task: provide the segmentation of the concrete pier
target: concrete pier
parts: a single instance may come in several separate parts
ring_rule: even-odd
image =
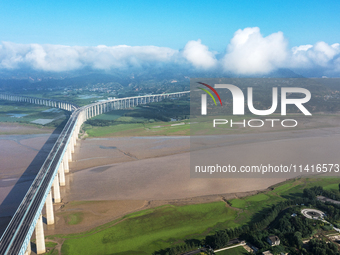
[[[44,237],[44,233],[43,224],[42,215],[40,215],[38,219],[37,223],[35,227],[36,242],[37,254],[42,254],[46,252],[45,241]]]
[[[72,162],[72,140],[71,138],[67,149],[68,157],[68,162]]]
[[[65,160],[63,160],[60,165],[59,167],[58,174],[59,172],[60,186],[65,186],[65,176],[64,167],[64,163],[63,161]]]
[[[58,173],[57,173],[54,179],[53,184],[54,201],[54,203],[59,203],[61,202],[59,182]]]
[[[68,161],[69,163],[68,155],[69,157],[68,152],[68,150],[66,149],[63,160],[64,166],[64,172],[67,173],[69,172],[69,166]]]
[[[46,213],[47,221],[47,225],[51,225],[54,224],[54,215],[53,208],[52,197],[51,190],[48,194],[45,202],[46,206]]]

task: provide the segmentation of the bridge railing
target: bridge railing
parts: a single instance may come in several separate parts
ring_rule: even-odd
[[[73,111],[79,108],[75,105],[65,101],[60,101],[58,100],[41,98],[25,96],[7,94],[5,93],[0,93],[0,99],[12,101],[24,102],[29,103],[43,105],[50,107],[53,107],[63,109],[69,111]]]

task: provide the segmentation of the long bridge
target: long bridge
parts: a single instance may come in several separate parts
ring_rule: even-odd
[[[60,186],[65,186],[65,173],[69,173],[69,162],[71,162],[81,125],[88,119],[112,110],[131,108],[143,104],[160,101],[166,98],[173,97],[180,97],[189,93],[189,91],[179,92],[162,94],[131,97],[108,100],[98,102],[78,108],[77,106],[70,103],[56,100],[5,94],[0,94],[0,99],[37,104],[63,109],[71,112],[70,117],[27,192],[0,239],[0,255],[27,255],[31,254],[31,238],[35,230],[36,248],[37,254],[42,254],[46,252],[42,212],[45,205],[47,225],[55,224],[54,215],[53,203],[61,203]]]

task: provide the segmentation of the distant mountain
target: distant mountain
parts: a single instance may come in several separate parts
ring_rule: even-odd
[[[289,69],[280,69],[265,75],[239,76],[231,73],[227,73],[220,71],[200,71],[196,69],[189,69],[182,66],[165,65],[158,67],[140,68],[136,68],[117,70],[119,69],[105,71],[95,70],[88,68],[80,70],[65,72],[45,72],[33,70],[7,70],[9,71],[0,70],[0,89],[8,91],[21,89],[30,90],[59,89],[70,88],[68,89],[81,88],[92,86],[108,85],[123,87],[134,87],[141,85],[144,87],[151,86],[171,84],[181,84],[181,86],[188,86],[191,78],[242,78],[247,78],[251,77],[258,78],[301,78],[302,76]]]

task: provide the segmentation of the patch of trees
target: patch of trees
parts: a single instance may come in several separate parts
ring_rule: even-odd
[[[313,231],[313,229],[315,229],[319,227],[319,221],[310,221],[299,212],[295,210],[293,209],[295,208],[290,208],[281,218],[277,220],[277,223],[275,227],[279,232],[283,234],[299,232],[302,236],[303,237],[307,237],[311,235]],[[290,216],[294,213],[297,215],[294,217]]]
[[[298,198],[296,199],[283,201],[277,204],[273,205],[269,208],[267,210],[264,214],[264,216],[261,221],[252,224],[251,226],[251,230],[257,230],[262,229],[268,226],[279,214],[282,210],[296,204],[307,204],[310,202],[308,198]]]
[[[138,108],[132,110],[125,113],[124,116],[129,117],[141,118],[150,119],[161,121],[168,122],[173,118],[178,119],[186,119],[190,118],[190,103],[186,97],[180,98],[175,98],[179,100],[164,99],[164,100],[160,102],[156,102],[145,105],[139,105]],[[122,122],[115,120],[90,119],[89,119],[86,123],[93,126],[98,126],[102,127],[105,126],[109,126],[119,124],[126,124],[126,122]],[[131,121],[130,123],[140,123],[147,122],[147,120],[145,121],[136,119]]]
[[[325,203],[318,201],[316,201],[315,204],[316,207],[320,210],[326,213],[328,222],[329,221],[332,222],[340,220],[340,205],[335,204],[327,202]]]
[[[125,116],[130,117],[140,117],[148,119],[154,119],[166,122],[170,121],[171,119],[168,117],[158,113],[150,111],[131,111],[133,112],[126,113]]]
[[[182,97],[180,98],[176,98],[176,100],[169,99],[165,99],[160,102],[157,102],[151,103],[147,105],[139,105],[140,111],[138,111],[142,114],[145,114],[145,112],[150,112],[157,113],[165,117],[179,119],[177,118],[184,119],[189,118],[190,114],[190,102],[187,97]]]
[[[100,126],[100,127],[113,125],[118,123],[113,120],[106,120],[94,119],[90,119],[86,121],[86,123],[92,126]]]
[[[331,199],[335,200],[340,201],[340,194],[338,191],[334,190],[324,190],[322,186],[315,186],[313,187],[304,189],[303,192],[304,197],[308,197],[310,199],[315,199],[316,196],[324,196]]]
[[[303,194],[305,197],[311,199],[311,204],[327,214],[327,220],[331,222],[335,222],[340,220],[340,205],[329,202],[324,203],[316,199],[316,196],[321,195],[335,200],[339,200],[340,201],[339,193],[337,191],[333,191],[325,190],[320,186],[314,186],[316,187],[308,188],[304,189]]]
[[[324,242],[326,241],[316,239],[312,239],[309,243],[309,253],[307,254],[316,255],[340,255],[340,254],[337,247],[334,243],[329,242],[329,243]]]

